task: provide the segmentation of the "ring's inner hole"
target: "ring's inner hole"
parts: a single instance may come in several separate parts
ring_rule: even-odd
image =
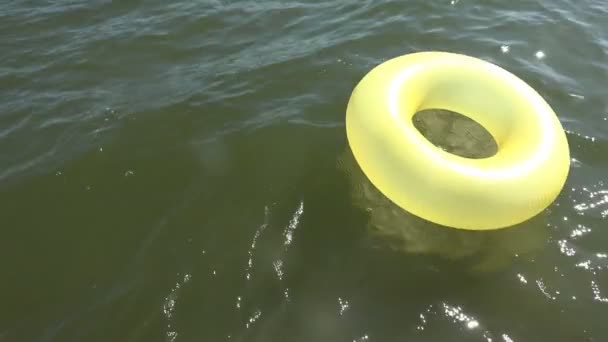
[[[496,154],[498,147],[496,142],[489,132],[480,124],[468,117],[452,111],[440,109],[426,109],[416,113],[413,117],[413,123],[416,128],[428,140],[436,146],[448,152],[462,157],[474,159],[488,158]]]

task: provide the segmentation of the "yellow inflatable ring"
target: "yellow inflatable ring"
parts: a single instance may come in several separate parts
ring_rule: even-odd
[[[348,143],[359,166],[375,187],[394,203],[409,212],[434,223],[455,228],[477,230],[505,228],[522,222],[540,213],[556,199],[568,176],[570,159],[567,138],[559,120],[551,108],[535,90],[513,74],[491,63],[471,57],[447,52],[420,52],[397,57],[374,67],[356,86],[348,103],[346,115],[346,128]],[[413,114],[425,109],[442,109],[457,112],[478,122],[492,135],[498,146],[497,154],[487,158],[470,159],[451,154],[433,145],[413,125]]]

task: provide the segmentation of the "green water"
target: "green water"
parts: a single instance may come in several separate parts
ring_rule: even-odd
[[[512,1],[258,1],[63,1],[5,1],[0,4],[0,209],[2,219],[0,341],[557,341],[606,341],[608,305],[608,97],[608,4],[600,0]],[[443,229],[395,210],[349,166],[344,123],[346,104],[354,85],[374,66],[397,55],[424,50],[444,50],[472,55],[501,65],[533,86],[556,111],[568,135],[572,157],[570,175],[561,196],[539,217],[511,230],[478,234]]]

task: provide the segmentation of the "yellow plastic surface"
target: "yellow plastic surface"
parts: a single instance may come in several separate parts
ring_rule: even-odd
[[[398,57],[385,62],[371,70],[354,89],[347,107],[346,128],[348,142],[357,162],[370,181],[387,197],[399,206],[411,213],[434,223],[455,228],[478,230],[505,228],[523,222],[540,213],[555,200],[565,183],[569,170],[569,150],[566,135],[557,117],[551,108],[535,90],[511,73],[491,63],[467,56],[444,52],[419,52]],[[433,145],[415,128],[412,121],[414,114],[425,109],[442,109],[457,112],[478,122],[492,135],[498,146],[497,154],[481,159],[470,159],[451,154]]]

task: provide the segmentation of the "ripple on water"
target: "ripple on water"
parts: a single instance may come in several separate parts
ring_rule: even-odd
[[[179,296],[179,292],[180,288],[184,286],[190,280],[192,276],[189,274],[185,274],[182,279],[177,282],[170,292],[165,298],[163,306],[163,311],[165,318],[167,322],[166,333],[167,341],[171,342],[175,341],[179,334],[172,325],[173,317],[175,313],[176,306]]]

